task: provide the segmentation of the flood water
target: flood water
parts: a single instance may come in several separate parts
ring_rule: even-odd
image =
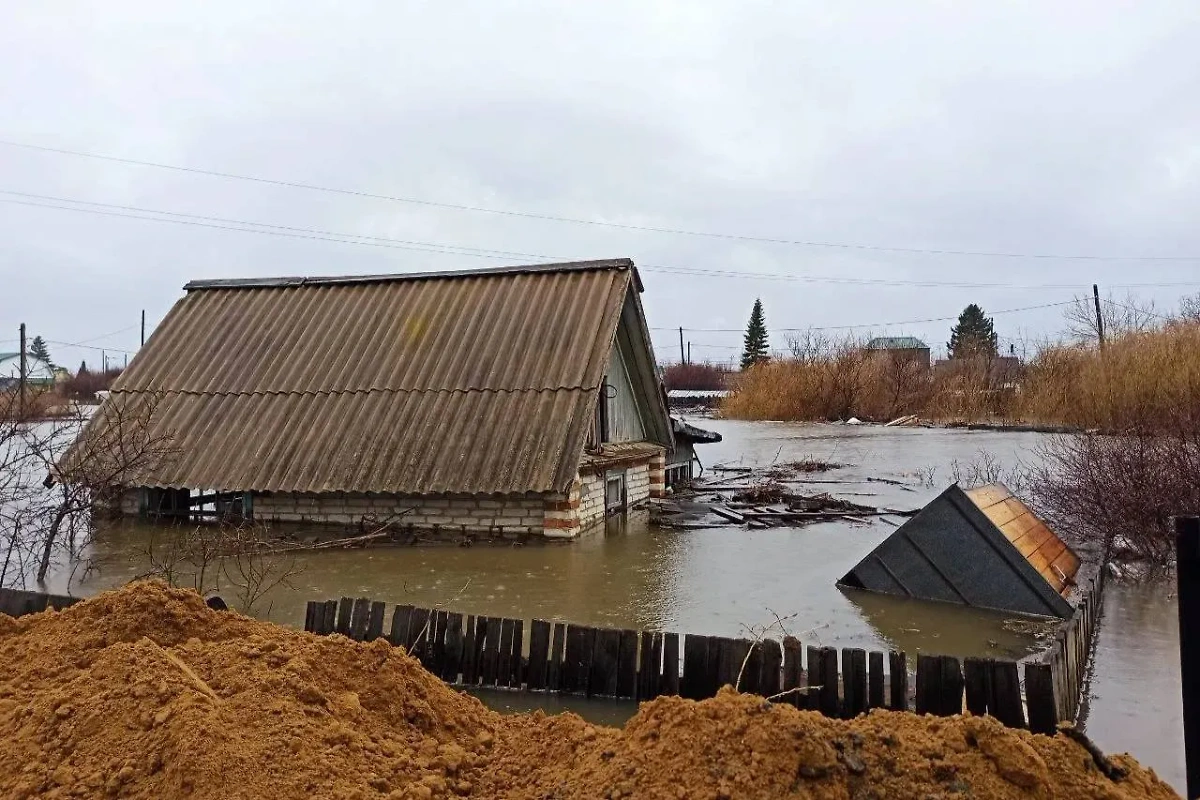
[[[1036,638],[1023,625],[1015,630],[1006,615],[946,605],[901,600],[839,589],[834,582],[895,528],[877,519],[866,525],[839,521],[800,528],[672,530],[650,527],[647,514],[636,512],[576,541],[514,546],[424,546],[312,552],[297,556],[302,572],[293,582],[295,590],[282,588],[269,594],[270,619],[289,625],[302,626],[306,600],[355,596],[428,607],[435,604],[466,613],[566,621],[588,625],[734,636],[787,617],[786,628],[807,644],[1021,658],[1038,649]],[[818,482],[807,490],[832,493],[863,504],[918,509],[950,483],[952,462],[970,460],[984,450],[1009,463],[1028,453],[1036,434],[702,420],[699,424],[722,433],[725,441],[698,448],[704,463],[764,465],[809,457],[846,464],[844,468],[809,476]],[[147,570],[146,541],[166,533],[127,523],[105,532],[94,553],[98,570],[77,585],[84,594],[122,583]],[[870,482],[867,478],[887,478],[907,485]]]
[[[1178,613],[1173,580],[1141,584],[1110,581],[1106,586],[1084,729],[1104,752],[1129,752],[1182,793],[1185,785]]]
[[[911,601],[839,589],[834,582],[895,528],[882,521],[824,523],[801,528],[672,530],[653,528],[642,511],[574,541],[514,546],[422,546],[298,553],[294,588],[274,589],[255,613],[292,626],[302,625],[306,600],[354,596],[486,615],[568,621],[588,625],[736,636],[785,616],[787,630],[810,644],[1023,659],[1041,648],[1037,635],[1047,627],[958,606]],[[911,510],[922,507],[954,480],[954,463],[970,463],[986,452],[1005,467],[1033,459],[1038,433],[760,423],[697,419],[693,423],[722,433],[724,442],[697,448],[705,464],[760,466],[808,458],[844,464],[840,469],[812,474],[806,493],[826,492],[863,504]],[[1085,729],[1105,751],[1129,751],[1182,791],[1183,765],[1176,605],[1169,587],[1110,582],[1106,592]],[[170,536],[171,529],[124,522],[102,532],[90,555],[96,569],[81,578],[59,569],[46,589],[86,595],[118,585],[148,571],[147,543]],[[478,693],[488,704],[502,711],[575,711],[600,724],[620,724],[636,710],[633,703],[599,702],[489,691]]]

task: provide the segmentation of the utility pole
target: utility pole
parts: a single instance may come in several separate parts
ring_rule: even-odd
[[[691,363],[690,352],[690,348],[691,344],[689,340],[687,343],[687,363],[689,364]]]
[[[1105,335],[1104,326],[1101,309],[1101,303],[1097,284],[1093,284],[1093,293],[1096,317],[1099,346],[1102,351],[1105,346]]]
[[[686,364],[687,360],[685,352],[683,328],[680,325],[679,330],[680,347],[681,361],[682,364]]]
[[[19,327],[19,346],[20,350],[19,361],[19,419],[24,419],[26,408],[27,361],[26,348],[26,327],[25,323],[21,323]]]
[[[141,335],[140,344],[144,347],[145,341],[145,311],[144,308],[141,312]]]

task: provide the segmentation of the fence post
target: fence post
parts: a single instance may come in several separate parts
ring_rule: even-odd
[[[1180,656],[1187,797],[1200,797],[1200,516],[1181,516],[1174,519],[1176,538],[1178,606],[1180,637]]]

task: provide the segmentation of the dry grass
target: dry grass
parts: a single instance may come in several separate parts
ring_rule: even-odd
[[[1045,347],[1030,361],[1016,388],[999,379],[986,361],[951,371],[933,372],[905,359],[865,352],[859,341],[848,339],[754,367],[736,376],[735,391],[721,407],[726,416],[745,419],[815,421],[857,418],[882,422],[908,413],[941,422],[1007,421],[1110,431],[1189,429],[1200,427],[1200,322],[1175,322],[1153,331],[1130,331],[1111,340],[1103,353],[1093,347],[1070,345]]]
[[[1043,350],[1030,365],[1016,413],[1026,420],[1119,432],[1200,428],[1200,323],[1176,323],[1155,331],[1127,333],[1110,342],[1102,354],[1094,348],[1060,347]]]

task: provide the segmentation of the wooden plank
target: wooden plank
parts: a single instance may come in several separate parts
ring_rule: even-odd
[[[842,712],[844,717],[851,718],[865,712],[867,708],[867,689],[866,656],[865,650],[858,648],[844,648],[842,652],[842,677],[844,700]]]
[[[718,688],[728,685],[733,686],[736,681],[736,673],[740,663],[737,643],[735,639],[710,637],[709,642],[710,649],[715,645],[718,652],[716,663],[716,674],[711,683]],[[705,696],[713,696],[711,685],[705,689]],[[711,666],[713,660],[710,653],[709,662]]]
[[[389,639],[392,645],[406,647],[409,641],[408,636],[409,627],[414,608],[410,605],[398,605],[394,607]]]
[[[929,655],[919,654],[917,659],[916,682],[916,695],[915,710],[917,714],[938,714],[940,707],[941,685],[941,663],[939,657]]]
[[[721,644],[721,637],[710,636],[707,653],[708,657],[708,662],[706,666],[703,694],[705,698],[714,696],[722,685],[718,677],[720,670],[720,660],[722,653]]]
[[[514,620],[506,618],[501,620],[501,630],[499,644],[497,675],[496,685],[503,687],[509,686],[511,681],[512,665],[512,655],[514,632]]]
[[[369,618],[371,601],[366,598],[355,598],[352,608],[351,615],[350,636],[356,641],[362,641],[365,639]]]
[[[990,681],[991,669],[985,659],[968,657],[964,661],[964,679],[967,709],[972,715],[979,716],[985,715],[989,709]]]
[[[680,694],[680,672],[679,657],[680,653],[679,634],[667,632],[662,635],[662,653],[663,669],[660,681],[659,694],[675,696]]]
[[[820,710],[820,691],[824,681],[822,670],[821,651],[819,647],[809,645],[806,650],[807,673],[806,678],[808,690],[805,695],[803,707],[810,710]]]
[[[321,604],[317,601],[308,601],[306,605],[306,611],[304,627],[304,631],[314,633],[318,630],[316,621],[318,608]]]
[[[488,617],[485,623],[485,637],[482,658],[481,682],[483,686],[495,686],[499,670],[500,648],[502,622],[500,618]]]
[[[822,714],[831,717],[837,717],[840,709],[839,698],[839,681],[838,652],[836,648],[830,647],[821,647],[820,652],[822,687],[819,691],[819,709]]]
[[[868,655],[868,693],[867,704],[870,709],[884,707],[885,689],[884,664],[884,654],[879,651],[870,651]]]
[[[547,689],[548,665],[548,659],[550,646],[551,626],[549,622],[537,619],[531,621],[530,636],[530,646],[529,665],[527,677],[527,688],[531,691],[541,691]]]
[[[445,647],[441,668],[441,676],[447,683],[458,683],[462,669],[464,637],[463,632],[463,614],[452,612],[447,614],[446,630],[444,639]]]
[[[1025,693],[1027,701],[1029,727],[1032,732],[1048,735],[1054,735],[1057,728],[1057,722],[1053,684],[1053,677],[1049,666],[1044,664],[1026,663],[1024,668],[1025,678]]]
[[[594,648],[589,676],[590,694],[608,697],[615,697],[617,693],[618,679],[617,672],[618,666],[621,634],[620,630],[603,628],[596,631]]]
[[[662,668],[663,662],[664,634],[655,631],[652,636],[652,649],[650,662],[651,670],[648,680],[649,693],[646,699],[652,699],[659,696],[663,693],[663,679]],[[677,666],[676,662],[676,677],[677,675]]]
[[[682,679],[680,683],[680,695],[685,698],[696,700],[703,699],[707,684],[708,647],[709,643],[708,637],[693,635],[684,635],[683,650],[683,668]]]
[[[995,701],[995,708],[989,711],[995,718],[1008,727],[1019,728],[1026,727],[1018,674],[1017,663],[1009,661],[994,661],[992,665],[992,682]]]
[[[587,669],[590,657],[590,650],[587,646],[588,638],[588,629],[582,626],[571,625],[566,628],[565,641],[565,654],[561,671],[561,691],[571,693],[578,693],[585,692],[587,688]]]
[[[773,697],[781,691],[783,653],[779,642],[772,639],[766,639],[761,642],[761,667],[759,671],[758,693],[765,697]]]
[[[635,698],[637,694],[637,675],[638,635],[636,631],[626,629],[620,631],[620,640],[617,663],[616,697],[624,698]]]
[[[449,616],[449,612],[443,609],[439,609],[436,614],[436,627],[434,645],[433,674],[442,675],[444,671],[447,654],[447,643],[446,638]]]
[[[660,638],[658,634],[643,630],[640,634],[640,646],[637,672],[636,699],[644,701],[656,696],[654,686],[660,674],[660,666],[653,661],[654,644],[655,640]]]
[[[889,678],[890,690],[888,707],[893,710],[902,711],[908,711],[908,674],[906,653],[902,651],[890,651],[889,656]]]
[[[384,620],[386,612],[386,603],[379,601],[374,601],[370,605],[368,620],[365,637],[365,641],[372,641],[382,636],[383,632]]]
[[[513,688],[521,688],[525,678],[525,672],[523,660],[524,644],[524,632],[523,619],[514,619],[510,676],[509,686]]]
[[[329,600],[325,602],[324,617],[322,624],[322,630],[323,634],[331,634],[335,632],[336,628],[336,619],[339,602],[336,600]]]
[[[566,633],[566,624],[558,622],[553,625],[552,641],[549,661],[547,669],[547,687],[549,691],[559,692],[562,687],[561,681],[563,668]]]
[[[753,641],[742,639],[737,668],[740,672],[739,690],[745,693],[762,694],[760,683],[761,679],[763,656],[762,641]],[[739,676],[735,674],[735,680]]]
[[[941,656],[941,663],[941,700],[939,713],[945,716],[951,716],[961,714],[963,710],[963,697],[964,681],[959,661],[955,656]]]
[[[476,628],[477,624],[475,615],[467,615],[464,626],[462,653],[462,683],[469,686],[475,684],[477,679],[477,665]]]
[[[339,600],[337,619],[336,632],[345,636],[350,636],[351,626],[351,619],[354,602],[354,598],[343,597]]]
[[[583,652],[585,661],[581,666],[581,675],[585,696],[592,697],[599,688],[591,683],[591,660],[594,656],[597,640],[599,636],[599,628],[586,627],[584,631],[584,647]]]
[[[785,702],[796,707],[801,707],[804,699],[800,692],[791,691],[800,688],[803,667],[802,660],[802,643],[796,638],[789,636],[785,636],[783,642],[783,670],[781,691],[792,692],[781,699]]]

